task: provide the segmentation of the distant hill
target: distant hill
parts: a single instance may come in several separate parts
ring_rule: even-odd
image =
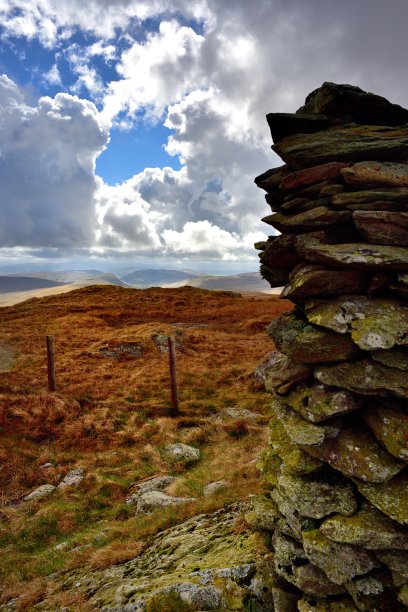
[[[126,283],[134,286],[141,287],[163,286],[175,283],[188,284],[191,279],[195,279],[198,275],[177,270],[169,269],[144,269],[140,270],[137,270],[121,277]]]
[[[168,287],[179,287],[187,284],[195,287],[212,290],[225,290],[241,292],[270,292],[272,287],[262,278],[258,272],[253,273],[244,273],[236,275],[224,276],[201,276],[169,285],[165,285]]]
[[[20,292],[62,286],[64,283],[46,279],[43,278],[19,276],[0,276],[0,293]]]

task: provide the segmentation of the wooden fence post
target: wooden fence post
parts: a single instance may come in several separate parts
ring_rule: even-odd
[[[170,371],[171,393],[171,416],[174,417],[179,414],[179,405],[177,384],[176,361],[176,356],[175,341],[173,337],[168,337],[168,345],[169,361]]]
[[[52,392],[56,391],[56,385],[55,362],[55,351],[54,336],[50,335],[46,335],[47,357],[48,381],[48,391]]]

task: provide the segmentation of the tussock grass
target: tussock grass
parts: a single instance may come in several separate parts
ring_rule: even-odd
[[[83,565],[99,569],[138,556],[149,537],[198,513],[212,511],[258,491],[260,486],[254,460],[266,439],[265,425],[238,419],[223,423],[211,418],[225,407],[232,406],[266,414],[269,398],[252,374],[260,358],[274,348],[264,331],[270,320],[290,307],[276,298],[245,298],[191,288],[134,290],[108,286],[89,287],[62,295],[23,302],[15,306],[0,309],[1,340],[11,347],[16,357],[12,371],[0,374],[0,529],[2,602],[23,593],[18,605],[27,610],[50,589],[49,574]],[[175,494],[196,497],[194,503],[162,509],[147,516],[139,515],[124,501],[135,489],[133,485],[150,476],[171,473],[180,477],[170,490]],[[170,401],[167,354],[162,353],[152,337],[157,334],[174,334],[177,329],[182,331],[182,347],[176,352],[181,414],[176,420],[169,417]],[[21,503],[24,494],[44,483],[58,484],[69,469],[80,466],[85,469],[85,478],[79,487],[59,489],[43,500]],[[183,442],[201,448],[201,462],[190,466],[171,462],[162,453],[166,443]],[[57,394],[47,394],[45,334],[56,335]],[[142,356],[116,359],[100,355],[99,348],[113,349],[126,341],[143,343]],[[56,608],[68,606],[85,611],[89,609],[82,596],[67,593],[51,596]],[[203,497],[204,486],[213,480],[228,480],[231,486],[210,497]]]

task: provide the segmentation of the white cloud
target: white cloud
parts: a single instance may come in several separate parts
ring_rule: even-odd
[[[93,103],[67,94],[59,93],[54,98],[42,97],[35,108],[24,103],[22,94],[11,80],[4,76],[0,78],[0,182],[2,186],[0,200],[0,247],[75,247],[90,246],[94,243],[95,221],[94,195],[97,185],[94,174],[95,158],[104,147],[108,138],[108,133]]]

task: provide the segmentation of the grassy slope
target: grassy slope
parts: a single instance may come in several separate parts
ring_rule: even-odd
[[[33,300],[0,310],[1,339],[17,356],[12,370],[0,375],[0,488],[3,502],[0,511],[1,580],[4,600],[24,592],[27,610],[50,585],[46,576],[56,571],[83,565],[102,567],[135,556],[146,538],[163,528],[198,513],[214,509],[259,490],[259,478],[253,462],[267,435],[265,426],[238,422],[217,425],[209,417],[228,405],[265,413],[269,398],[251,375],[260,358],[273,347],[265,332],[265,326],[290,305],[275,298],[244,298],[192,288],[133,290],[110,286],[84,288],[62,295]],[[198,498],[193,504],[159,511],[147,517],[134,517],[134,510],[124,503],[134,483],[154,474],[177,473],[182,477],[173,492]],[[172,334],[177,328],[183,331],[183,350],[178,352],[178,373],[182,414],[178,419],[169,419],[169,392],[167,355],[161,353],[151,336],[158,333]],[[41,501],[19,504],[22,496],[43,483],[55,484],[72,467],[83,466],[87,476],[79,488],[59,492]],[[160,452],[167,443],[181,441],[200,447],[203,459],[194,467],[171,465]],[[58,393],[51,395],[46,392],[46,364],[44,335],[56,335]],[[120,360],[100,356],[97,350],[125,342],[143,342],[143,357]],[[208,499],[202,496],[203,485],[225,477],[232,483],[230,488]],[[73,553],[54,550],[61,541],[80,549]],[[86,602],[70,603],[69,594],[56,605],[73,605],[77,609],[86,609]],[[41,468],[47,462],[51,467]]]

